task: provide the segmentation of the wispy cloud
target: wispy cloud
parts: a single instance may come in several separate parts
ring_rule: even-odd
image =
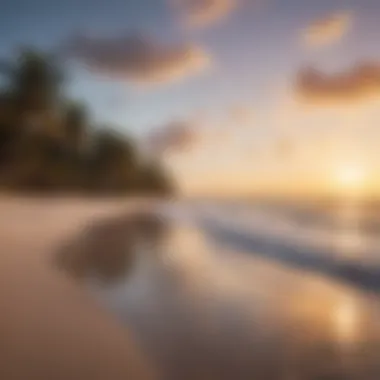
[[[234,105],[230,110],[229,118],[228,118],[230,123],[235,126],[251,126],[253,122],[255,119],[255,113],[252,107],[251,107],[244,105]]]
[[[227,17],[230,12],[235,8],[237,0],[173,0],[174,5],[182,16],[186,25],[190,27],[204,27],[215,23]]]
[[[194,121],[173,121],[153,131],[146,137],[145,146],[150,153],[156,155],[161,155],[167,153],[182,153],[190,149],[198,142],[199,136],[199,127]]]
[[[100,74],[113,78],[124,80],[137,84],[160,84],[180,81],[187,77],[198,74],[208,67],[211,60],[207,53],[200,47],[192,44],[172,45],[162,43],[142,35],[124,35],[115,37],[105,37],[99,38],[83,36],[73,38],[68,41],[65,48],[65,53],[86,65],[88,69]]]
[[[350,12],[337,12],[311,22],[302,32],[302,41],[308,46],[316,47],[334,44],[342,39],[348,33],[353,21],[353,14]]]
[[[380,96],[380,63],[363,63],[357,65],[343,73],[333,74],[325,74],[315,69],[305,69],[301,70],[295,84],[296,93],[302,100],[311,103],[330,103],[357,102],[365,100],[371,100]]]

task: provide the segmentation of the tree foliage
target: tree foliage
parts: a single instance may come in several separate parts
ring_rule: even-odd
[[[0,70],[3,86],[0,90],[0,188],[15,191],[59,192],[68,192],[100,194],[111,194],[142,193],[167,194],[173,189],[161,165],[143,163],[135,146],[131,140],[113,131],[111,127],[95,128],[90,122],[90,115],[85,105],[68,99],[63,92],[63,71],[53,57],[26,48],[13,62],[0,62]]]

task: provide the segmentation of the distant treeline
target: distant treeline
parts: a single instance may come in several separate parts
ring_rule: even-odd
[[[88,111],[83,104],[69,99],[64,92],[64,77],[62,69],[53,57],[31,50],[25,50],[12,62],[0,62],[0,190],[11,191],[55,193],[66,192],[100,195],[112,195],[134,193],[143,194],[170,194],[174,191],[171,181],[159,163],[148,161],[140,155],[133,141],[117,133],[109,126],[100,127],[92,124]]]

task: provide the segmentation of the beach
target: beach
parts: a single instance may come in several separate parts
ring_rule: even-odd
[[[380,377],[380,299],[378,295],[376,241],[374,234],[359,228],[351,213],[338,213],[344,222],[334,227],[326,221],[327,213],[313,210],[301,216],[295,209],[275,211],[247,203],[240,206],[223,203],[171,202],[140,204],[128,201],[88,202],[70,200],[51,204],[26,201],[22,202],[4,202],[1,206],[1,310],[1,335],[4,378],[111,379],[125,378],[202,379],[334,379],[371,380]],[[79,236],[90,242],[101,235],[103,243],[115,231],[124,235],[119,223],[125,223],[126,237],[132,230],[126,221],[140,209],[146,215],[152,212],[163,238],[151,241],[152,226],[138,225],[149,234],[133,244],[132,261],[126,267],[122,251],[132,253],[126,247],[106,252],[86,253],[86,260],[71,260],[72,265],[81,264],[74,277],[71,267],[59,264],[58,256],[74,254],[80,259],[82,250],[75,251]],[[356,238],[342,240],[342,236],[356,232],[361,236],[360,245]]]
[[[102,218],[134,208],[120,200],[112,201],[88,201],[68,199],[58,200],[14,198],[9,198],[0,201],[0,307],[1,311],[0,324],[0,379],[99,379],[154,378],[152,364],[146,363],[146,357],[138,346],[132,333],[119,324],[87,294],[54,267],[54,253],[61,244],[98,218]]]

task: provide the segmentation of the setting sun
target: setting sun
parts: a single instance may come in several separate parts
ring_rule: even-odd
[[[359,165],[351,164],[353,165],[345,165],[337,169],[334,174],[335,182],[341,190],[345,191],[357,191],[363,189],[365,184],[367,175],[365,168]]]

